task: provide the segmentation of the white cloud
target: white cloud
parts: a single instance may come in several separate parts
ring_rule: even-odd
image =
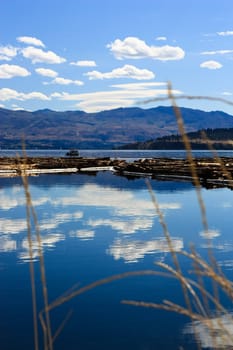
[[[50,96],[52,97],[50,98],[55,98],[59,99],[62,98],[63,94],[56,92],[52,93]]]
[[[7,88],[3,88],[1,89],[0,90],[0,101],[7,101],[13,99],[17,99],[15,100],[19,99],[19,94],[21,93],[19,93],[15,90]]]
[[[11,109],[16,111],[20,110],[24,110],[24,108],[17,106],[19,105],[13,104],[11,105]]]
[[[16,65],[3,64],[1,65],[0,66],[0,79],[9,79],[15,77],[25,77],[31,75],[31,73],[26,69],[20,66]]]
[[[132,65],[124,65],[123,67],[114,69],[110,72],[104,73],[102,73],[98,71],[92,71],[85,74],[85,75],[89,77],[90,80],[100,79],[104,79],[127,78],[139,80],[149,80],[154,78],[155,74],[152,72],[146,69],[140,69]]]
[[[167,45],[159,47],[160,46],[149,46],[142,40],[136,37],[128,37],[123,40],[117,39],[112,43],[107,45],[107,46],[117,59],[121,60],[125,58],[131,59],[135,59],[150,58],[159,60],[163,61],[172,60],[179,60],[184,58],[185,54],[184,50],[182,48],[175,46],[177,47]]]
[[[46,100],[50,100],[50,98],[44,94],[39,92],[24,93],[11,89],[7,88],[3,88],[1,89],[0,90],[0,101],[16,100],[24,101],[25,100],[33,99]]]
[[[228,92],[226,91],[222,93],[222,95],[227,96],[232,96],[233,94],[232,92]]]
[[[75,94],[70,94],[65,92],[61,93],[54,93],[50,96],[61,100],[68,101],[79,101],[76,107],[89,112],[94,112],[103,110],[107,110],[120,107],[127,107],[132,106],[141,101],[152,98],[163,96],[167,96],[167,88],[163,88],[157,89],[158,86],[166,85],[166,83],[160,83],[153,82],[149,83],[143,83],[125,84],[111,85],[111,87],[116,87],[117,89],[105,91],[101,91],[89,93]],[[172,90],[173,94],[176,95],[182,92],[178,90]]]
[[[8,45],[9,46],[0,46],[0,60],[4,60],[9,61],[14,57],[17,55],[18,50],[19,49],[12,46]]]
[[[39,92],[32,92],[30,93],[26,93],[28,94],[22,93],[20,93],[20,96],[22,96],[22,99],[25,100],[36,99],[41,100],[45,100],[47,101],[51,99],[44,94]]]
[[[201,55],[218,55],[216,54],[224,55],[229,53],[233,53],[233,50],[218,50],[214,51],[207,51],[201,52]]]
[[[64,85],[68,85],[72,84],[80,86],[84,85],[85,84],[81,81],[77,80],[73,80],[60,77],[57,77],[50,83],[55,84]]]
[[[165,36],[160,36],[155,38],[157,39],[155,40],[160,41],[166,41],[167,39],[167,37]]]
[[[42,68],[38,68],[34,70],[37,72],[35,73],[39,73],[38,74],[43,76],[48,77],[54,78],[57,77],[58,73],[55,71],[50,69]]]
[[[153,87],[167,86],[167,83],[163,82],[141,82],[139,83],[135,83],[117,84],[111,85],[111,87],[118,88],[126,90],[132,90],[145,89]]]
[[[75,105],[75,107],[81,110],[83,110],[90,113],[95,112],[101,111],[110,110],[123,107],[131,107],[133,103],[130,99],[128,100],[123,98],[121,99],[115,99],[117,98],[109,99],[105,100],[87,100],[80,102],[79,103]]]
[[[17,37],[17,41],[23,43],[30,45],[45,47],[44,43],[40,40],[34,37],[26,36],[20,36],[22,37]]]
[[[212,60],[208,61],[206,61],[200,64],[201,69],[202,68],[206,68],[209,69],[214,70],[222,68],[222,64],[219,63],[219,62]]]
[[[233,31],[220,31],[222,32],[218,32],[216,33],[220,36],[232,36],[233,35]]]
[[[62,63],[66,61],[66,59],[59,56],[53,52],[51,51],[43,51],[42,49],[36,48],[32,46],[29,46],[29,47],[22,49],[21,52],[25,58],[31,59],[32,63],[41,63],[41,62],[49,64],[58,64]]]
[[[83,67],[96,67],[96,62],[93,60],[80,60],[76,62],[71,62],[70,65],[78,66]]]

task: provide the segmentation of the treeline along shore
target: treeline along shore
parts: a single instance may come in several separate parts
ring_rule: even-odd
[[[100,158],[66,157],[0,157],[0,177],[20,176],[24,172],[29,176],[50,173],[85,173],[94,174],[100,171],[111,171],[117,175],[124,176],[130,179],[141,177],[149,177],[153,179],[164,180],[193,181],[189,160],[185,159],[163,158],[155,158],[141,159],[130,162],[120,159],[111,159],[110,157]],[[201,185],[206,188],[225,187],[233,188],[233,158],[225,157],[219,158],[196,158],[192,160],[196,170],[196,174]]]

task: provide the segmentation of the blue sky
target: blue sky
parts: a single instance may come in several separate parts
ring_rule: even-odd
[[[232,77],[233,57],[233,0],[227,0],[36,0],[2,0],[0,6],[0,106],[4,108],[34,110],[47,108],[55,110],[83,110],[91,112],[122,107],[140,106],[144,108],[167,104],[166,101],[154,101],[143,105],[145,101],[167,96],[167,82],[171,81],[174,95],[196,95],[216,97],[233,101],[233,81]],[[233,115],[233,107],[220,102],[204,100],[189,100],[183,99],[178,101],[178,105],[207,110],[222,110]]]

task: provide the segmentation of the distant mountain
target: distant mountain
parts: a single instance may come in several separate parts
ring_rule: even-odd
[[[210,149],[210,143],[212,147],[217,150],[225,149],[229,150],[233,150],[233,128],[221,128],[213,129],[209,128],[193,132],[187,133],[192,149]],[[154,140],[149,140],[144,142],[140,142],[124,145],[118,148],[121,149],[128,149],[149,150],[166,149],[164,150],[177,149],[185,149],[184,144],[180,135],[170,135],[168,136],[160,137]]]
[[[149,109],[133,108],[122,108],[95,113],[86,113],[82,111],[72,111],[58,112],[47,109],[30,112],[22,110],[14,111],[0,108],[0,148],[20,148],[22,143],[22,138],[24,138],[27,148],[87,148],[85,149],[98,148],[109,149],[132,143],[144,141],[178,133],[176,121],[172,107],[158,107]],[[213,128],[233,128],[233,116],[220,111],[209,112],[181,107],[181,111],[187,131],[195,131],[200,129]]]

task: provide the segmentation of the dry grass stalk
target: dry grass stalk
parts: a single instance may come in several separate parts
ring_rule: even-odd
[[[23,164],[19,164],[19,169],[20,171],[26,198],[27,215],[28,235],[28,239],[30,259],[30,269],[32,269],[33,262],[32,241],[31,228],[30,221],[32,217],[34,224],[35,230],[38,247],[38,252],[40,264],[40,271],[44,302],[45,308],[45,312],[46,324],[41,324],[44,332],[44,350],[53,350],[53,344],[52,339],[50,318],[48,308],[48,295],[46,279],[45,266],[44,258],[43,254],[42,245],[39,226],[36,213],[34,209],[29,188],[28,178],[25,170],[26,168],[26,159],[27,157],[23,146]],[[34,273],[34,267],[33,270],[33,275],[31,280],[33,293],[33,311],[35,339],[35,349],[38,349],[38,325],[36,319],[37,319],[36,304],[35,282]]]
[[[147,187],[151,196],[151,199],[155,209],[157,216],[158,214],[160,224],[161,224],[163,231],[163,233],[167,241],[169,250],[172,256],[175,267],[182,287],[183,293],[185,299],[186,305],[190,312],[192,312],[192,308],[188,294],[187,290],[187,286],[185,282],[184,281],[183,276],[177,256],[177,255],[173,246],[169,231],[162,212],[160,209],[159,204],[157,200],[154,192],[148,179],[144,180],[146,181]]]
[[[186,132],[185,129],[184,123],[181,112],[176,102],[176,98],[172,93],[172,88],[171,83],[168,83],[168,98],[170,99],[174,112],[177,121],[178,129],[185,147],[186,151],[187,158],[189,162],[192,178],[197,192],[197,196],[201,212],[203,227],[206,232],[208,232],[208,224],[206,214],[206,210],[204,202],[201,193],[201,187],[195,163],[193,159],[192,152],[191,144],[188,137]]]
[[[229,100],[224,98],[208,96],[204,96],[196,95],[197,96],[191,95],[182,94],[184,95],[179,94],[181,95],[176,95],[175,98],[177,100],[183,100],[181,99],[190,100],[203,100],[215,102],[221,102],[228,105],[233,106],[233,102]],[[170,99],[169,96],[165,96],[167,97],[161,97],[149,99],[145,100],[141,102],[138,102],[138,104],[148,104],[154,102],[161,102],[166,101]]]
[[[103,285],[108,284],[114,281],[121,280],[125,278],[137,276],[163,276],[170,277],[170,274],[166,274],[158,271],[152,270],[140,270],[138,271],[134,271],[122,273],[114,275],[98,280],[78,289],[68,294],[66,293],[49,304],[48,309],[50,311],[59,306],[82,294],[87,292],[95,288]],[[45,310],[41,310],[40,315],[42,315],[45,311]]]
[[[30,193],[28,184],[25,172],[24,170],[26,166],[25,161],[25,157],[24,159],[24,163],[19,165],[22,180],[24,188],[26,203],[26,211],[27,231],[27,235],[29,251],[29,255],[30,259],[29,261],[30,275],[32,294],[32,302],[33,316],[34,338],[34,346],[35,350],[39,350],[39,340],[38,331],[37,310],[36,292],[35,279],[35,272],[33,260],[32,236],[32,232],[30,216]]]

